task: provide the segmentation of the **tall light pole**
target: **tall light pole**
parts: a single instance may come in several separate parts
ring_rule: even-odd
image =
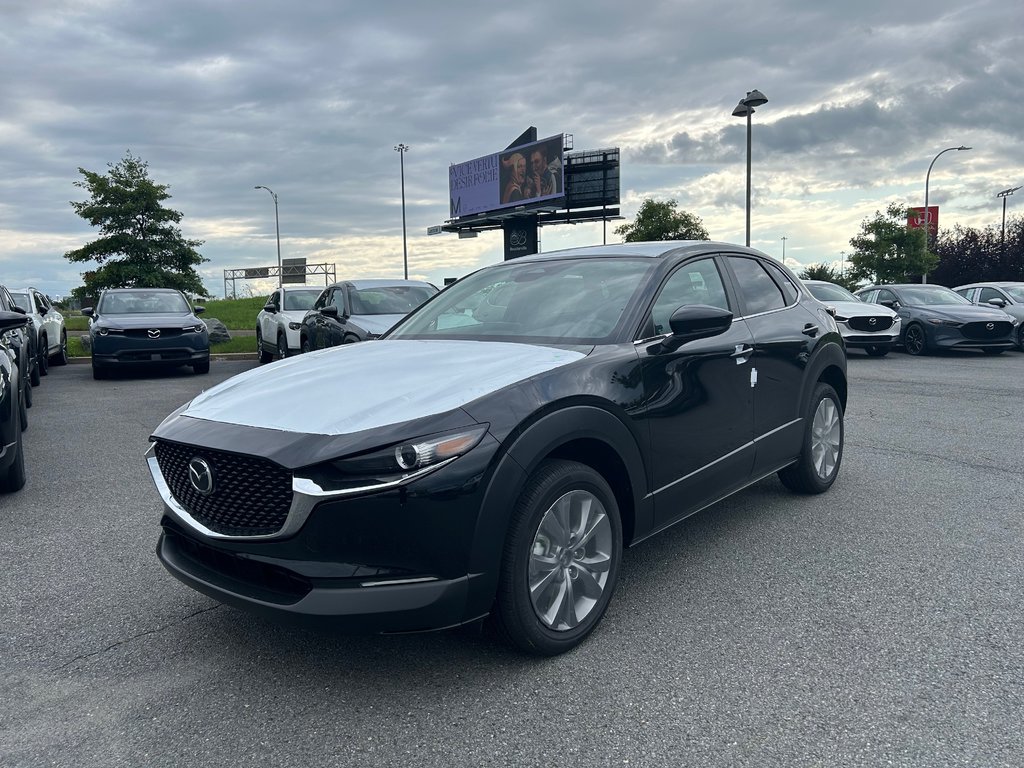
[[[393,148],[400,154],[401,182],[402,220],[403,250],[404,279],[408,280],[408,262],[406,232],[406,215],[405,202],[404,179],[404,155],[410,148],[403,143],[400,143]]]
[[[1016,191],[1022,188],[1021,186],[1016,187],[1005,190],[997,194],[997,199],[1002,198],[1002,223],[1001,246],[1001,251],[1005,251],[1005,231],[1006,209],[1006,198],[1012,195]]]
[[[930,173],[937,159],[943,154],[949,151],[966,151],[973,148],[962,145],[958,147],[950,147],[941,151],[934,157],[929,166],[926,176],[924,222],[925,227],[926,253],[930,244],[930,216],[928,204],[929,198],[929,183]],[[927,283],[927,273],[922,274],[921,283]]]
[[[782,254],[782,263],[785,264],[785,258],[786,242],[789,238],[786,236],[782,236],[781,239],[783,247]]]
[[[752,128],[751,117],[757,107],[767,103],[768,99],[763,93],[755,89],[746,93],[746,97],[740,100],[732,115],[739,117],[747,117],[747,155],[746,178],[746,245],[750,247],[750,220],[751,198],[751,146]]]
[[[282,287],[283,280],[280,241],[279,219],[278,204],[278,196],[270,188],[263,185],[256,185],[254,189],[264,189],[270,193],[273,199],[275,210],[275,224],[277,243],[278,271],[279,289]]]

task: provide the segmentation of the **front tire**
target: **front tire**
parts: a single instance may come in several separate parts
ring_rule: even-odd
[[[207,359],[200,362],[194,363],[192,366],[194,374],[208,374],[210,370],[210,361],[208,357]]]
[[[914,323],[906,329],[904,337],[904,347],[907,353],[913,356],[919,356],[928,353],[928,343],[926,334],[924,329],[920,324]]]
[[[38,355],[38,362],[37,366],[39,375],[44,376],[48,375],[49,362],[48,349],[48,339],[43,336],[40,342],[40,347]]]
[[[993,356],[1000,355],[1005,351],[1003,348],[984,348],[983,352],[987,355]]]
[[[20,490],[25,484],[26,480],[22,432],[25,428],[27,421],[22,421],[20,427],[15,429],[14,461],[0,477],[0,492],[8,493]],[[24,411],[19,409],[20,418],[25,419]]]
[[[887,346],[873,345],[866,347],[866,351],[869,356],[876,357],[885,357],[891,349]]]
[[[300,350],[301,348],[301,354],[306,354],[312,351],[311,345],[308,337],[303,337],[301,341]]]
[[[277,357],[282,360],[288,358],[288,349],[286,335],[282,332],[278,334],[277,343]]]
[[[528,480],[516,504],[503,554],[494,619],[499,634],[514,647],[534,655],[551,656],[566,652],[580,644],[599,623],[611,599],[616,584],[622,553],[621,519],[616,499],[606,480],[588,465],[566,460],[550,460],[541,464]]]
[[[843,405],[831,385],[819,382],[815,388],[808,410],[807,420],[801,453],[797,462],[778,472],[778,477],[788,489],[799,493],[818,494],[827,491],[836,479],[841,465],[844,441]]]

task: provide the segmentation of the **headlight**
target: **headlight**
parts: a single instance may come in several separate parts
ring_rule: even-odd
[[[396,486],[438,469],[474,448],[484,436],[489,425],[484,424],[469,429],[417,438],[353,456],[321,464],[296,474],[312,481],[320,492],[341,494],[373,491]]]
[[[834,315],[834,319],[838,322],[844,322],[848,321],[849,318],[838,313]]]
[[[193,326],[187,326],[183,328],[183,333],[201,333],[206,331],[206,325],[201,323]]]
[[[124,331],[123,329],[107,327],[108,326],[101,326],[95,330],[100,336],[115,335],[123,335]]]
[[[936,318],[932,318],[928,319],[929,323],[937,326],[956,327],[960,327],[964,324],[959,321]]]
[[[299,322],[289,322],[287,327],[291,330],[300,330],[301,328],[301,323]]]

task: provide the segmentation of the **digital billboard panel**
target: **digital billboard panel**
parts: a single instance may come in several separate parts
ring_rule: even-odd
[[[451,219],[523,205],[527,205],[564,197],[564,144],[562,134],[548,138],[451,166],[449,170],[450,214]]]

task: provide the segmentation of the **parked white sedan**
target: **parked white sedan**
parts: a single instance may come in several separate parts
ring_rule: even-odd
[[[258,313],[256,330],[259,359],[261,363],[269,362],[276,357],[282,359],[300,351],[300,333],[301,321],[323,290],[318,288],[284,286],[273,292],[262,310]]]

